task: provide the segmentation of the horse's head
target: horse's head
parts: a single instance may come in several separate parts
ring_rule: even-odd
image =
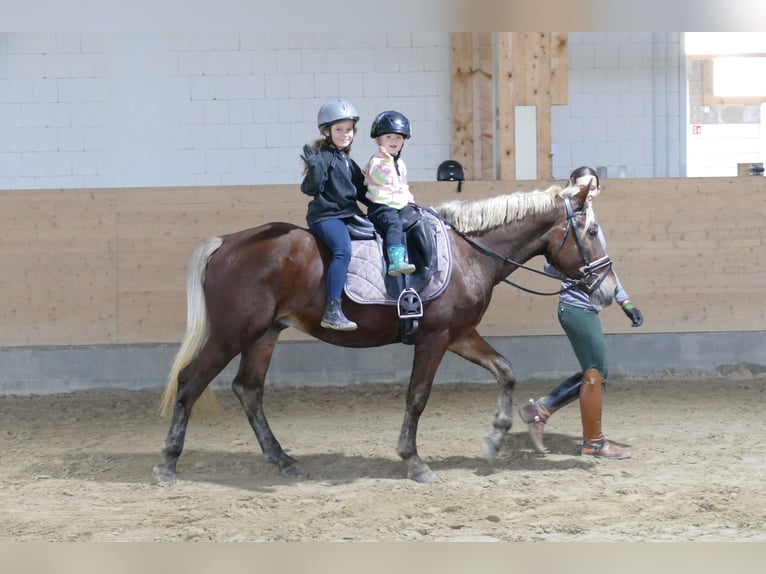
[[[609,306],[614,300],[617,283],[612,267],[612,263],[603,246],[600,231],[594,215],[591,202],[587,202],[588,190],[586,186],[565,188],[556,199],[556,211],[558,216],[547,245],[546,256],[548,262],[564,275],[577,283],[577,287],[589,294],[592,303],[603,306]]]

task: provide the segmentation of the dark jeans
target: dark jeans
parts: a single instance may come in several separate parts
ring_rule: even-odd
[[[385,248],[404,244],[402,224],[399,213],[399,210],[385,205],[373,204],[368,210],[367,217],[374,224],[376,231],[383,237]]]
[[[341,298],[346,279],[347,273],[352,251],[350,235],[344,222],[339,219],[328,219],[311,225],[310,230],[325,243],[332,253],[332,258],[328,269],[327,280],[327,292],[328,298]]]

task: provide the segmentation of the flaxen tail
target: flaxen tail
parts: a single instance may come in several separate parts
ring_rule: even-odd
[[[185,335],[173,362],[162,398],[159,410],[161,415],[166,416],[172,413],[177,393],[178,377],[179,373],[195,359],[208,338],[208,317],[204,291],[205,278],[208,260],[220,247],[224,240],[220,237],[212,237],[196,247],[190,259],[187,271],[187,322]],[[203,409],[220,409],[213,393],[208,386],[196,404]]]

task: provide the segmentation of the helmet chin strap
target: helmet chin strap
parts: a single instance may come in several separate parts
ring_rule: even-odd
[[[400,157],[403,150],[404,144],[403,142],[402,146],[398,152],[393,156],[394,164],[397,174],[398,175],[400,175],[398,161]]]

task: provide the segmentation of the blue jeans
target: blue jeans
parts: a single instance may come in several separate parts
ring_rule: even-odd
[[[328,298],[341,298],[346,279],[349,264],[351,257],[351,238],[344,222],[339,219],[328,219],[311,225],[310,230],[325,243],[332,253],[332,257],[327,274],[327,292]]]

